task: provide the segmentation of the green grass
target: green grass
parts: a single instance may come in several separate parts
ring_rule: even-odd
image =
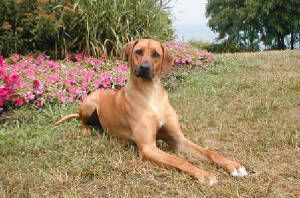
[[[209,162],[178,154],[183,157],[187,157],[196,165],[217,174],[220,181],[217,185],[210,187],[200,184],[197,180],[175,170],[161,168],[139,159],[136,149],[132,144],[120,141],[108,135],[98,133],[94,131],[92,135],[83,135],[80,131],[78,121],[74,120],[66,123],[57,128],[53,128],[52,124],[64,115],[76,111],[78,105],[65,105],[49,104],[41,110],[25,107],[7,115],[6,119],[1,121],[0,134],[0,197],[187,197],[300,197],[300,173],[300,51],[285,51],[283,52],[246,53],[239,54],[217,55],[213,66],[201,72],[197,71],[189,72],[189,76],[185,78],[185,82],[180,84],[169,93],[170,99],[179,116],[182,128],[187,137],[197,143],[215,150],[230,158],[241,162],[248,170],[250,174],[247,178],[236,179],[231,177],[222,169]],[[159,142],[159,146],[171,153],[167,146]]]

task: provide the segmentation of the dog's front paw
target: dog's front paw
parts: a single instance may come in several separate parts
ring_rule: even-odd
[[[228,160],[227,160],[225,164],[224,162],[224,168],[228,170],[227,171],[232,175],[230,176],[237,177],[243,177],[248,175],[247,171],[246,171],[245,167],[234,161]]]
[[[245,167],[241,166],[242,167],[235,168],[229,173],[234,177],[243,177],[248,175],[247,171],[246,171]]]
[[[218,183],[218,181],[216,176],[213,176],[213,177],[209,179],[208,184],[210,186],[214,185]]]
[[[207,172],[205,174],[201,173],[202,174],[197,175],[198,180],[202,183],[210,186],[214,185],[218,183],[217,177],[214,174]]]

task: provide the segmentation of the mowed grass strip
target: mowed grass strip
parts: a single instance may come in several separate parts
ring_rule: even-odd
[[[209,162],[203,161],[194,157],[180,154],[171,150],[163,143],[159,141],[159,146],[164,150],[189,159],[197,166],[217,174],[220,181],[217,185],[210,187],[202,185],[195,179],[172,169],[164,169],[139,159],[135,146],[129,143],[122,142],[108,135],[94,131],[92,135],[83,135],[80,131],[79,122],[75,120],[68,122],[57,128],[53,128],[53,123],[63,116],[76,111],[78,105],[47,104],[45,108],[39,110],[28,106],[24,107],[6,115],[5,120],[1,119],[0,136],[0,197],[300,197],[300,191],[300,51],[269,52],[217,55],[213,66],[201,72],[194,70],[189,72],[184,83],[174,86],[169,95],[172,104],[178,113],[183,131],[188,138],[199,144],[217,151],[230,158],[240,162],[247,168],[250,174],[248,177],[239,179],[233,178],[222,169]]]

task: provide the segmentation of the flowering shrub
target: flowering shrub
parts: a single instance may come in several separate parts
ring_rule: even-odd
[[[0,107],[9,106],[13,105],[18,106],[23,106],[24,104],[32,102],[38,107],[43,106],[45,100],[57,100],[61,102],[71,102],[87,95],[89,91],[94,90],[100,87],[107,88],[118,86],[124,86],[127,74],[127,65],[117,61],[113,62],[96,59],[78,54],[74,57],[74,61],[69,57],[62,61],[54,61],[42,54],[37,57],[29,56],[21,56],[16,54],[4,60],[2,56],[0,58]]]
[[[98,59],[80,54],[73,55],[67,54],[64,60],[58,61],[53,61],[43,54],[36,56],[22,56],[14,54],[5,60],[1,55],[0,58],[0,114],[4,108],[12,106],[16,107],[31,103],[38,107],[42,107],[45,101],[72,102],[77,99],[85,97],[89,92],[99,88],[114,88],[124,86],[128,72],[126,64],[118,60],[110,60],[106,58]],[[186,65],[191,65],[203,67],[211,62],[212,58],[211,54],[206,51],[201,52],[196,49],[191,48],[190,46],[177,43],[167,43],[167,46],[175,57],[175,64]]]
[[[183,65],[188,64],[193,66],[197,66],[204,67],[211,63],[213,59],[212,58],[212,54],[209,52],[205,50],[200,51],[199,49],[195,48],[188,44],[184,44],[177,42],[169,42],[165,44],[175,58],[174,61],[175,65]]]

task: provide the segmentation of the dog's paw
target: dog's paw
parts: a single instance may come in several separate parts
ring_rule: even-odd
[[[231,173],[231,176],[236,177],[243,177],[248,175],[247,171],[246,171],[245,167],[241,166],[242,167],[236,168],[232,171],[231,171],[230,175]]]
[[[206,171],[203,175],[203,171],[202,174],[200,174],[196,176],[201,183],[207,185],[211,186],[217,184],[218,182],[217,178],[214,174],[207,172]]]
[[[218,181],[216,176],[213,176],[213,177],[209,179],[208,184],[210,186],[214,185],[218,183]]]

